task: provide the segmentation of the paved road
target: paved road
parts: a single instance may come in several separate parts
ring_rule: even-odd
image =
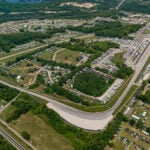
[[[125,1],[126,0],[122,0],[118,5],[116,8],[117,11]]]
[[[73,116],[77,117],[81,119],[84,119],[89,120],[89,125],[90,125],[92,120],[92,123],[95,119],[96,121],[98,120],[104,122],[104,119],[111,118],[110,117],[115,110],[121,103],[124,98],[134,83],[139,74],[144,66],[146,62],[150,56],[150,45],[145,51],[141,57],[139,61],[136,65],[135,69],[135,73],[133,77],[127,87],[118,100],[112,108],[103,112],[96,112],[94,113],[81,111],[72,107],[69,106],[61,103],[54,100],[41,95],[30,91],[22,88],[21,87],[17,87],[15,86],[0,80],[0,83],[4,84],[12,88],[14,88],[22,92],[38,97],[47,101],[50,103],[49,107],[56,111],[59,114],[65,119],[69,122],[73,124],[70,120],[66,116],[66,115],[63,116],[62,114],[64,113],[69,115],[70,114]],[[105,123],[107,124],[110,120],[108,119],[109,120]],[[84,128],[84,126],[79,126],[82,128]],[[94,128],[91,128],[91,130],[94,130]],[[98,128],[95,128],[95,130],[98,130]],[[74,125],[78,125],[76,124],[74,124]],[[90,128],[91,127],[87,128],[90,129]]]
[[[48,46],[48,44],[44,44],[44,45],[37,47],[24,51],[23,51],[10,55],[0,58],[0,61],[7,59],[12,57],[17,56],[21,54],[27,53],[33,51],[37,49],[42,48],[46,46]]]
[[[20,95],[20,92],[16,97],[4,106],[0,108],[0,113],[4,111],[7,107],[11,105],[11,103],[17,99]]]
[[[20,139],[27,145],[34,150],[37,150],[34,146],[22,137],[16,130],[12,128],[5,122],[1,119],[0,118],[0,122],[6,127],[15,135]]]
[[[19,144],[16,140],[7,133],[4,129],[0,128],[0,134],[6,139],[18,150],[25,150],[23,146]]]

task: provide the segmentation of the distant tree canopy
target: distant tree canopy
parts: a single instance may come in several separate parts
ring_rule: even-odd
[[[150,14],[150,5],[149,0],[141,0],[143,1],[137,0],[133,0],[129,1],[130,0],[126,1],[125,2],[121,7],[120,9],[128,12],[143,13]]]
[[[50,37],[47,33],[33,32],[22,32],[18,33],[13,33],[4,35],[0,35],[0,48],[4,51],[9,52],[11,48],[15,47],[15,45],[19,45],[24,44],[31,41],[35,40],[40,41],[42,39],[44,39]]]
[[[84,52],[89,53],[95,54],[96,53],[100,51],[101,52],[105,52],[110,48],[119,48],[119,45],[116,43],[115,43],[108,41],[102,41],[92,42],[87,44],[84,40],[71,38],[69,42],[63,42],[65,43],[58,44],[55,46],[66,48],[71,50]]]
[[[140,99],[141,100],[146,103],[150,104],[150,91],[149,90],[144,94],[141,93],[143,92],[139,92],[136,96],[136,98]]]
[[[113,22],[105,21],[102,21],[98,22],[95,26],[91,27],[86,27],[83,25],[76,27],[72,27],[74,26],[67,27],[71,30],[73,30],[86,33],[95,33],[97,36],[112,37],[124,38],[128,37],[128,34],[138,31],[142,26],[143,25],[135,24],[122,24],[121,22],[117,21],[111,21]]]
[[[77,1],[79,0],[74,0],[73,2],[83,3],[87,2],[94,3],[97,5],[91,8],[83,8],[77,7],[70,5],[68,5],[60,6],[61,3],[69,2],[66,0],[44,0],[48,2],[46,3],[31,3],[33,4],[25,3],[9,3],[3,0],[1,0],[0,3],[0,12],[4,12],[6,14],[2,14],[0,18],[0,23],[8,21],[24,20],[35,19],[41,19],[39,20],[46,19],[88,19],[93,18],[97,16],[107,17],[118,18],[118,16],[124,15],[121,12],[117,11],[114,9],[116,5],[117,5],[119,1],[117,0],[104,0],[106,1],[98,0],[100,1],[95,0],[89,1],[91,0],[83,0]],[[47,11],[55,11],[58,13],[44,13]],[[13,14],[10,12],[20,12],[17,14]],[[24,12],[26,13],[21,13]],[[94,10],[94,14],[93,12]]]

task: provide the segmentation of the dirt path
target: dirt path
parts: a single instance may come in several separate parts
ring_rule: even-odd
[[[53,56],[52,60],[55,61],[56,57],[57,54],[66,49],[63,49],[65,48],[61,49],[55,52]]]

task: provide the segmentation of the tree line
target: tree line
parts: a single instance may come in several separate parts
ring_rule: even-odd
[[[18,91],[15,89],[13,89],[0,83],[0,99],[2,99],[6,101],[7,102],[9,102],[10,101],[18,95],[19,91]]]
[[[98,36],[109,37],[113,37],[124,38],[128,38],[128,34],[138,31],[143,25],[137,24],[124,24],[118,21],[99,21],[101,22],[97,22],[93,27],[86,27],[83,25],[77,27],[69,26],[71,27],[67,27],[71,30],[77,31],[85,33],[96,33],[94,34]]]
[[[16,150],[16,148],[11,145],[8,141],[7,142],[1,134],[0,137],[0,146],[1,150]]]

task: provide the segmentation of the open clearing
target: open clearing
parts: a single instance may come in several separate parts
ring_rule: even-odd
[[[77,59],[81,56],[81,52],[73,51],[66,49],[62,51],[61,50],[58,54],[57,52],[56,59],[56,61],[59,62],[71,64],[75,64],[74,65],[78,62]]]
[[[21,117],[9,124],[10,126],[20,133],[24,130],[28,132],[30,134],[31,138],[30,142],[39,150],[73,150],[73,148],[70,142],[65,138],[59,134],[47,124],[40,118],[32,113],[33,112],[30,112],[26,114],[21,116]],[[7,120],[6,119],[15,109],[15,107],[11,105],[0,115],[3,120]]]
[[[114,56],[112,60],[114,64],[121,63],[122,63],[124,62],[123,57],[123,56],[125,53],[126,52],[122,52],[120,53],[116,53]]]
[[[55,51],[44,51],[46,52],[42,52],[38,57],[46,60],[52,60],[53,54],[54,56]]]

